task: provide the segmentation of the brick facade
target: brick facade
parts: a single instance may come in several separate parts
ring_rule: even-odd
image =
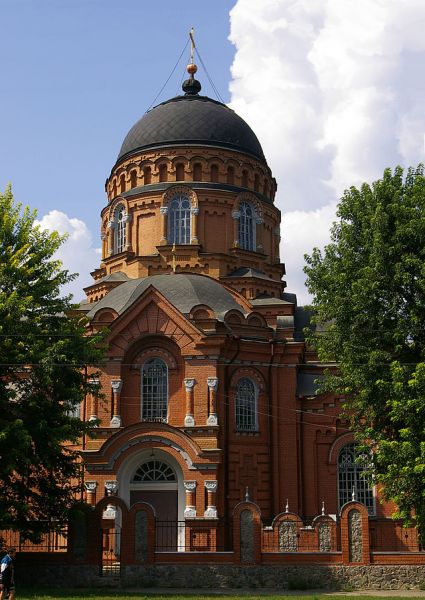
[[[80,448],[84,466],[85,499],[92,506],[86,563],[100,562],[99,529],[120,531],[120,563],[134,565],[142,554],[149,563],[165,561],[163,553],[155,554],[158,514],[181,522],[170,542],[181,550],[172,560],[190,561],[185,552],[203,548],[216,553],[214,560],[248,564],[279,562],[283,552],[288,560],[342,563],[360,562],[365,565],[392,559],[372,553],[374,542],[385,550],[385,540],[392,540],[387,549],[396,552],[404,538],[389,517],[395,507],[375,499],[375,512],[372,516],[356,497],[340,511],[338,499],[338,459],[341,449],[353,439],[340,413],[340,398],[316,393],[314,382],[322,370],[305,344],[302,333],[305,312],[297,306],[295,296],[285,293],[284,268],[279,255],[280,211],[272,204],[277,186],[265,159],[215,143],[171,143],[168,139],[164,147],[138,148],[118,160],[106,182],[107,204],[101,212],[102,262],[93,272],[94,284],[86,288],[87,302],[80,307],[88,315],[92,331],[107,328],[107,359],[98,378],[102,397],[86,399],[80,416],[97,421],[96,429]],[[170,243],[170,208],[174,198],[185,198],[191,207],[185,222],[190,234],[185,244]],[[256,247],[242,247],[241,212],[248,205],[254,216],[250,232]],[[142,417],[150,394],[166,402],[166,418]],[[167,375],[165,383],[143,369],[155,359]],[[172,473],[167,481],[152,472],[161,465]],[[139,469],[151,470],[145,479],[134,478]],[[232,559],[220,554],[220,546],[232,549]],[[123,244],[119,249],[115,230],[120,225]],[[219,528],[218,522],[227,522],[232,536]],[[144,547],[142,531],[149,531],[149,540]],[[123,210],[118,225],[117,210]]]

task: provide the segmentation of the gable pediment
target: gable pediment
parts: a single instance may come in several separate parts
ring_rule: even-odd
[[[175,342],[182,350],[186,347],[197,343],[201,337],[201,332],[190,322],[156,289],[150,286],[145,292],[112,323],[110,327],[111,331],[108,340],[110,355],[122,356],[131,346],[143,336],[150,335],[162,335]]]

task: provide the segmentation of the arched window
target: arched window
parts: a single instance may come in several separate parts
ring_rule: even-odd
[[[269,197],[269,185],[267,180],[265,180],[264,185],[264,192],[263,190],[264,196]]]
[[[218,182],[219,176],[219,174],[218,165],[214,164],[212,165],[211,166],[211,182]]]
[[[255,174],[254,179],[254,191],[259,191],[259,175],[257,174]]]
[[[132,483],[173,482],[177,482],[176,474],[170,466],[160,460],[152,459],[140,465],[133,477]]]
[[[196,181],[201,181],[202,179],[202,165],[199,163],[195,163],[193,166],[193,180]]]
[[[120,177],[120,192],[121,194],[125,192],[126,190],[125,176],[123,173]]]
[[[168,242],[171,244],[176,244],[180,245],[185,244],[190,244],[190,215],[191,204],[189,199],[183,195],[178,195],[169,203],[168,218]]]
[[[126,212],[124,206],[120,205],[116,209],[114,217],[114,252],[117,253],[123,252],[125,250],[126,242]]]
[[[183,163],[178,163],[176,166],[176,181],[183,181],[185,180],[184,165]]]
[[[235,411],[236,427],[237,431],[256,431],[258,427],[257,422],[257,391],[255,386],[251,379],[247,378],[243,378],[238,381],[235,405]]]
[[[161,164],[159,167],[159,181],[162,182],[166,182],[168,179],[168,174],[167,165],[165,164]]]
[[[367,477],[365,471],[368,470],[368,462],[370,462],[370,457],[364,456],[360,456],[356,444],[353,442],[346,445],[340,450],[338,458],[338,502],[339,510],[346,503],[352,500],[353,492],[356,500],[363,503],[367,508],[370,514],[374,514],[375,510],[374,505],[373,490]]]
[[[114,199],[117,195],[117,184],[115,178],[113,182],[112,193]]]
[[[246,250],[255,251],[256,249],[256,215],[253,207],[248,202],[242,202],[240,205],[239,236],[239,243],[241,248]]]
[[[227,171],[227,184],[232,185],[234,185],[235,178],[235,174],[234,167],[232,166],[228,166]]]
[[[137,186],[137,172],[136,170],[132,170],[130,173],[130,182],[131,188],[133,188]]]
[[[248,171],[244,169],[242,172],[242,176],[241,185],[243,187],[248,187]]]
[[[150,167],[146,167],[143,169],[144,183],[146,185],[151,183],[151,169]]]
[[[152,358],[145,362],[142,368],[142,421],[152,421],[167,422],[168,400],[168,371],[167,366],[160,358]]]

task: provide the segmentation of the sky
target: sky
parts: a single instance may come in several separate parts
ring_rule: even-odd
[[[0,56],[2,76],[0,82],[0,190],[11,182],[16,199],[36,209],[41,225],[70,235],[58,254],[66,268],[81,275],[69,288],[77,300],[83,298],[82,287],[91,283],[90,271],[99,265],[100,211],[106,203],[104,184],[127,132],[149,107],[179,93],[189,50],[183,52],[190,27],[194,26],[198,50],[222,99],[232,107],[256,132],[278,185],[276,204],[282,211],[281,257],[286,264],[287,291],[297,292],[300,305],[309,301],[302,270],[304,254],[327,243],[338,200],[347,187],[378,179],[386,167],[417,165],[424,161],[425,103],[425,2],[418,0],[221,0],[208,1],[164,0],[157,4],[135,0],[0,0]],[[198,74],[205,94],[217,98],[201,65]],[[155,99],[177,62],[177,67],[161,94]]]

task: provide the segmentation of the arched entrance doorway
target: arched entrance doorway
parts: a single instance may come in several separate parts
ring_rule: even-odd
[[[134,473],[129,483],[130,493],[130,506],[139,501],[147,502],[154,507],[157,520],[162,521],[178,521],[178,483],[177,474],[170,464],[166,462],[161,458],[150,457],[140,464]]]
[[[117,478],[119,482],[119,495],[130,507],[137,502],[145,502],[150,504],[154,509],[156,520],[157,551],[173,551],[184,549],[184,513],[185,503],[184,480],[182,469],[176,459],[166,451],[158,448],[147,448],[129,457],[121,466],[117,474]]]

